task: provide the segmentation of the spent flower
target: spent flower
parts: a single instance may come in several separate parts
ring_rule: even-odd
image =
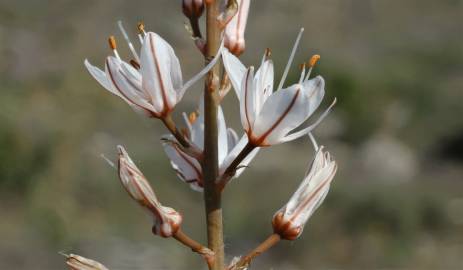
[[[182,220],[182,216],[172,208],[161,205],[148,181],[129,156],[125,149],[121,146],[118,146],[119,155],[118,166],[119,177],[122,184],[129,194],[135,201],[149,212],[153,218],[154,224],[152,230],[154,234],[164,237],[169,237],[176,233],[180,227]]]
[[[68,254],[63,254],[66,258],[66,263],[69,267],[70,270],[109,270],[105,266],[98,262],[78,255],[72,254],[66,255]]]
[[[224,34],[225,46],[229,51],[235,55],[239,56],[244,52],[245,48],[245,38],[244,38],[249,10],[250,4],[250,0],[235,0],[238,4],[238,9],[232,19],[226,25]]]
[[[324,200],[330,188],[331,183],[337,170],[337,164],[332,158],[329,152],[323,150],[323,146],[319,147],[316,145],[315,140],[311,137],[316,150],[316,154],[312,163],[301,184],[285,206],[275,213],[272,222],[274,232],[278,234],[284,239],[293,240],[299,237],[302,232],[304,227],[308,220],[321,204]]]

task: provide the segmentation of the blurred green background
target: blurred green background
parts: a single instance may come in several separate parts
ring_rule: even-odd
[[[316,52],[323,57],[315,71],[326,79],[327,96],[322,107],[326,107],[336,95],[339,101],[334,111],[315,133],[321,144],[326,145],[339,163],[340,168],[326,201],[309,222],[301,239],[295,242],[284,242],[255,261],[254,269],[463,269],[463,38],[462,34],[463,0],[357,1],[353,0],[269,1],[253,0],[246,34],[247,50],[241,59],[248,65],[257,65],[265,48],[272,48],[278,79],[282,71],[299,28],[305,26],[305,34],[291,72],[290,81],[299,77],[297,66]],[[105,91],[92,79],[83,66],[85,57],[100,67],[109,51],[106,40],[109,34],[118,34],[121,55],[129,55],[115,22],[121,18],[128,29],[135,30],[136,21],[143,20],[147,29],[157,32],[171,43],[180,59],[185,77],[189,78],[201,68],[203,61],[184,29],[180,1],[64,0],[0,0],[0,269],[64,269],[63,259],[57,251],[73,252],[96,259],[113,269],[204,269],[201,259],[173,241],[151,236],[149,218],[129,199],[118,181],[115,171],[99,157],[102,153],[114,160],[116,144],[123,144],[154,186],[162,202],[182,212],[184,216],[184,230],[205,242],[204,215],[201,194],[192,191],[174,175],[158,141],[165,130],[159,122],[136,115],[124,102]],[[270,220],[274,212],[284,204],[299,183],[313,154],[310,144],[304,139],[262,150],[240,179],[231,183],[224,196],[226,249],[230,259],[251,249],[271,232]],[[241,132],[236,99],[231,93],[225,101],[224,107],[229,124]],[[202,88],[198,83],[188,93],[176,112],[193,111]]]

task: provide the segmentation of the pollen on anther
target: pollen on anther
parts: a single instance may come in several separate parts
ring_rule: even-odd
[[[265,57],[268,58],[271,56],[271,49],[270,48],[266,48],[265,51]]]
[[[303,63],[299,65],[299,69],[302,70],[304,70],[306,67],[306,63]]]
[[[194,124],[196,122],[197,118],[197,113],[195,112],[191,112],[188,117],[188,119],[190,123],[190,124]]]
[[[144,23],[140,21],[140,22],[137,23],[137,28],[140,34],[146,33],[145,32],[145,28]]]
[[[117,48],[116,41],[115,37],[114,36],[110,36],[108,39],[108,42],[111,49],[114,50]]]
[[[314,67],[316,64],[320,59],[320,55],[316,54],[317,55],[313,55],[309,61],[309,67]]]

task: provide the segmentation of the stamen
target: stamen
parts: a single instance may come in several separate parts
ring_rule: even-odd
[[[188,117],[188,120],[190,124],[194,124],[196,122],[197,118],[197,113],[195,112],[191,112]]]
[[[278,86],[277,90],[281,89],[282,88],[289,71],[291,65],[293,60],[299,43],[301,38],[304,31],[304,28],[301,28],[298,35],[294,45],[293,47],[289,58],[282,77]]]
[[[100,154],[100,157],[104,159],[109,165],[115,169],[117,169],[113,161],[112,161],[103,154]]]
[[[320,59],[320,55],[316,55],[318,54],[312,56],[308,63],[310,68],[309,69],[309,70],[305,78],[304,77],[304,81],[308,80],[311,74],[313,68]]]
[[[144,23],[140,21],[140,22],[137,23],[137,28],[139,33],[138,36],[141,44],[143,44],[143,38],[146,33],[144,27],[145,29]]]
[[[271,54],[271,50],[270,48],[266,48],[264,54],[263,58],[262,59],[261,66],[262,66],[264,62],[270,58]]]
[[[319,147],[311,131],[310,133],[309,131],[308,135],[312,143],[315,150],[316,151],[318,151]]]
[[[111,49],[116,57],[117,58],[120,60],[120,57],[117,51],[117,47],[115,37],[113,36],[111,36],[108,38],[108,42]]]
[[[304,63],[300,65],[301,75],[300,74],[299,84],[301,84],[303,82],[306,68],[306,64]]]
[[[137,54],[135,49],[126,31],[123,26],[122,21],[119,20],[118,22],[118,26],[123,35],[123,36],[127,43],[129,48],[132,53],[134,57],[137,62],[141,62],[140,61],[138,54]]]
[[[320,55],[316,54],[314,55],[313,55],[309,61],[309,67],[314,67],[316,64],[320,59]]]
[[[272,50],[271,52],[270,48],[266,48],[268,49],[265,49],[264,56],[263,55],[262,60],[261,67],[264,63],[264,62],[268,60],[272,54]]]

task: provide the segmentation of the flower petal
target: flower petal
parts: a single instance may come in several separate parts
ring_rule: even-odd
[[[244,129],[247,133],[250,132],[253,125],[256,114],[255,107],[255,100],[256,96],[254,80],[254,68],[250,67],[246,73],[242,80],[241,94],[240,103],[240,114],[242,125]]]
[[[181,73],[178,62],[178,59],[175,55],[171,46],[163,39],[158,35],[149,31],[145,36],[141,51],[141,65],[140,69],[143,79],[142,84],[144,89],[149,93],[151,102],[156,110],[160,112],[165,112],[171,110],[177,102],[177,94],[173,87],[178,85],[180,79],[181,82]]]
[[[257,114],[260,111],[267,98],[273,93],[274,73],[274,68],[272,60],[266,60],[257,71],[255,76],[256,96],[255,105]]]
[[[219,172],[221,176],[229,166],[244,148],[248,143],[248,137],[245,133],[235,145],[233,148],[230,148],[230,151],[223,161],[220,165]],[[260,148],[257,147],[242,161],[238,167],[242,167],[235,172],[234,178],[240,177],[239,176],[250,163],[257,154]]]
[[[137,106],[145,110],[151,111],[155,114],[159,112],[146,100],[146,98],[139,87],[136,82],[132,81],[128,75],[122,70],[121,65],[122,65],[120,60],[114,57],[108,57],[106,61],[106,75],[110,80],[113,86],[124,98],[129,104]]]
[[[180,90],[176,91],[178,92],[178,99],[179,99],[184,96],[185,91],[200,79],[210,71],[214,66],[217,62],[221,55],[222,51],[224,47],[223,42],[222,42],[216,55],[199,73],[194,76],[183,85]]]
[[[257,117],[253,129],[253,142],[259,145],[271,145],[283,142],[283,138],[291,131],[299,126],[306,121],[319,105],[324,95],[324,80],[319,76],[301,85],[297,84],[276,92],[269,97],[263,106],[261,111]]]
[[[219,106],[217,115],[218,135],[218,157],[219,165],[225,159],[227,155],[229,150],[228,147],[228,134],[225,119],[222,108]]]
[[[294,140],[306,135],[318,126],[326,117],[330,112],[332,108],[336,103],[336,98],[335,98],[331,105],[327,108],[317,120],[316,122],[303,129],[296,132],[290,134],[281,139],[282,143]]]
[[[237,57],[230,53],[228,49],[223,49],[222,54],[223,64],[232,84],[238,99],[240,99],[241,93],[241,84],[246,72],[246,68],[240,61]]]
[[[227,131],[227,135],[228,141],[227,139],[228,148],[230,151],[235,147],[238,142],[239,139],[237,134],[232,128],[228,128]]]
[[[164,137],[165,142],[164,140],[163,144],[164,150],[169,158],[172,166],[177,173],[180,179],[189,184],[193,189],[198,190],[202,190],[202,178],[201,167],[198,161],[180,150],[173,141],[174,140],[173,136],[169,135]]]
[[[92,65],[87,59],[85,59],[84,64],[89,72],[93,77],[96,80],[106,89],[115,95],[121,97],[121,94],[115,89],[114,88],[112,84],[108,79],[104,71],[103,71],[97,67]]]

